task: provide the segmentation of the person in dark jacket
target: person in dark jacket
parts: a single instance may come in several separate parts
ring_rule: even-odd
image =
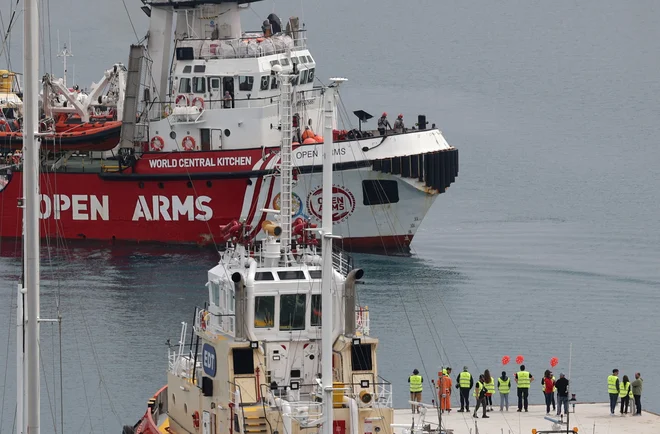
[[[565,378],[564,373],[560,373],[560,378],[555,382],[555,386],[557,390],[557,415],[561,415],[562,403],[564,407],[564,414],[568,414],[568,392],[569,380]]]
[[[634,416],[641,416],[642,405],[641,404],[641,398],[642,392],[643,380],[639,372],[635,374],[635,380],[631,383],[633,396],[635,403],[635,411]]]
[[[472,388],[474,384],[473,379],[471,375],[468,370],[468,366],[464,366],[463,372],[459,373],[459,374],[456,378],[456,388],[460,390],[460,403],[461,407],[457,412],[462,412],[466,411],[469,412],[469,403],[470,395],[469,393]]]

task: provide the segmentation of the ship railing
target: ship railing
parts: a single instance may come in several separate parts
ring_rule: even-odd
[[[235,330],[235,313],[223,314],[217,314],[198,307],[196,308],[194,329],[197,333],[204,334],[210,337],[227,336],[234,336]]]
[[[217,39],[203,38],[184,38],[176,40],[177,48],[188,47],[193,48],[193,54],[196,59],[227,59],[258,58],[275,54],[285,54],[295,49],[299,50],[306,49],[306,30],[299,30],[295,37],[283,34],[279,34],[269,37],[264,37],[263,33],[255,32],[246,32],[244,37],[238,38]]]
[[[393,408],[393,390],[392,383],[386,380],[380,376],[378,376],[379,382],[374,384],[375,388],[375,395],[372,404],[373,407],[382,407]]]
[[[355,317],[356,333],[359,336],[369,336],[370,332],[370,319],[369,310],[368,306],[357,306],[355,311],[356,319]]]
[[[349,254],[338,248],[333,248],[333,254],[332,252],[333,260],[333,264],[334,268],[344,276],[348,275],[349,272],[353,270],[354,266],[353,262],[353,258]]]
[[[299,401],[295,402],[289,402],[289,404],[291,411],[288,415],[299,424],[300,428],[308,428],[318,426],[323,420],[323,403],[310,401]]]

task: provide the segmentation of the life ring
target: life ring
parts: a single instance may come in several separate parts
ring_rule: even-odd
[[[195,97],[192,101],[192,106],[198,107],[201,110],[205,109],[204,108],[204,99],[201,97]],[[197,102],[201,103],[199,104],[201,105],[197,106]]]
[[[189,100],[187,96],[182,94],[178,95],[175,101],[175,105],[179,106],[180,105],[180,101],[185,100],[185,106],[188,106],[189,104]]]
[[[182,146],[184,150],[189,151],[195,150],[196,146],[196,143],[193,137],[189,136],[186,136],[182,141]]]
[[[162,114],[165,118],[166,117],[170,116],[172,112],[172,108],[170,104],[166,104],[163,108]]]
[[[150,144],[150,149],[153,151],[162,151],[164,147],[164,143],[163,139],[159,136],[155,136],[151,139]]]
[[[199,412],[197,411],[195,411],[192,416],[192,419],[193,425],[195,429],[199,429],[200,423],[199,416]]]

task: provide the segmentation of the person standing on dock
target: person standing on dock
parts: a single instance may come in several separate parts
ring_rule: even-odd
[[[423,377],[419,375],[419,371],[416,369],[413,370],[413,375],[409,376],[408,381],[410,385],[410,401],[417,402],[421,402],[423,386]],[[419,406],[411,404],[413,414],[414,412],[419,413]]]
[[[484,373],[484,383],[486,390],[486,399],[487,411],[493,411],[492,404],[492,396],[495,392],[495,383],[488,369]]]
[[[564,373],[560,373],[560,379],[555,382],[555,388],[557,391],[557,405],[557,414],[558,416],[562,414],[562,404],[564,407],[564,414],[568,414],[568,390],[569,380],[565,378]]]
[[[630,401],[630,397],[634,395],[632,395],[632,389],[631,384],[627,375],[624,375],[622,381],[620,385],[619,397],[621,398],[620,413],[623,414],[627,414],[629,409]]]
[[[451,412],[451,401],[450,403],[452,385],[452,381],[450,377],[451,372],[451,368],[447,368],[439,372],[438,387],[439,399],[441,406],[441,411],[444,412],[444,411]]]
[[[476,406],[473,415],[474,418],[478,418],[477,413],[481,405],[483,407],[482,418],[489,418],[486,413],[487,411],[487,401],[486,396],[487,390],[485,384],[485,380],[484,375],[480,375],[479,380],[475,386]]]
[[[608,376],[608,390],[610,401],[610,411],[611,415],[615,415],[615,410],[619,394],[620,388],[618,375],[619,373],[619,369],[613,369],[612,374]]]
[[[509,403],[508,399],[510,391],[510,387],[511,383],[510,378],[508,378],[505,371],[503,371],[501,376],[498,380],[498,389],[500,396],[500,411],[504,411],[503,410],[505,404],[507,412],[509,409]]]
[[[529,390],[531,383],[534,379],[530,372],[525,370],[525,365],[520,365],[520,371],[514,375],[517,385],[518,408],[517,412],[521,412],[524,406],[525,412],[528,412],[528,402]]]
[[[471,375],[468,371],[468,367],[464,365],[463,371],[457,376],[456,381],[457,382],[456,386],[460,391],[460,404],[461,408],[457,412],[462,412],[466,411],[469,412],[469,393],[473,385],[473,379]]]
[[[634,399],[634,407],[635,412],[634,412],[633,416],[641,416],[642,405],[641,404],[641,400],[643,381],[639,372],[635,373],[635,379],[632,383],[632,391]]]
[[[549,370],[545,370],[544,377],[542,381],[543,386],[543,390],[545,397],[546,411],[546,415],[550,415],[550,407],[552,403],[552,400],[554,393],[555,382],[552,378],[552,374]]]

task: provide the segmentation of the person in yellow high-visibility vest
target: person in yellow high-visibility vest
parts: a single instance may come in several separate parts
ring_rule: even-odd
[[[511,382],[509,376],[508,378],[504,370],[501,377],[498,380],[498,389],[500,396],[500,411],[504,411],[503,410],[506,405],[506,412],[509,408],[509,403],[508,399],[510,390]]]
[[[423,383],[423,377],[418,373],[420,372],[416,369],[413,370],[413,375],[409,376],[408,380],[409,384],[410,392],[410,401],[417,402],[421,402],[422,397]],[[411,404],[413,414],[414,412],[419,413],[419,406]]]
[[[619,374],[619,369],[613,369],[612,374],[608,376],[607,381],[608,388],[608,392],[610,399],[610,414],[614,416],[616,407],[620,389],[618,374]]]
[[[624,375],[620,385],[619,395],[621,400],[620,413],[623,414],[627,414],[629,407],[630,403],[630,399],[632,396],[632,389],[631,384],[627,375]]]
[[[522,412],[523,406],[526,413],[528,410],[528,400],[529,390],[531,383],[534,379],[530,372],[525,370],[525,365],[520,365],[520,371],[514,375],[515,380],[517,384],[518,408],[517,412]]]
[[[462,412],[466,411],[469,412],[469,392],[472,388],[474,384],[474,380],[468,370],[468,366],[464,366],[463,371],[457,376],[456,381],[456,387],[460,392],[460,408],[457,412]]]

